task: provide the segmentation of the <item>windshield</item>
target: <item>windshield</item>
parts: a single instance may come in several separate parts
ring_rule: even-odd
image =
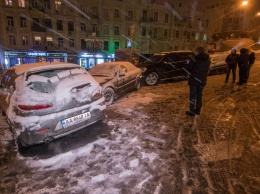
[[[110,77],[115,76],[115,75],[117,71],[117,66],[115,65],[101,64],[99,64],[93,67],[93,68],[89,70],[89,73],[93,76],[101,76]]]

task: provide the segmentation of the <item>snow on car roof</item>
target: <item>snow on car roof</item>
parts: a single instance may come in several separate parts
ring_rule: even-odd
[[[17,75],[20,75],[26,72],[31,71],[40,70],[49,69],[53,69],[71,67],[80,67],[79,65],[70,63],[62,62],[39,62],[37,63],[23,64],[16,66],[11,67],[11,69],[14,69]]]
[[[115,65],[120,64],[128,64],[131,62],[126,61],[115,61],[111,62],[107,62],[98,64],[99,65],[104,65],[109,64],[107,65],[112,64],[117,64]],[[131,64],[132,64],[133,63],[131,63]]]

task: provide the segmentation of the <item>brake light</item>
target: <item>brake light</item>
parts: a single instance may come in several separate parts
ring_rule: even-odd
[[[49,108],[53,106],[52,104],[38,104],[36,105],[18,105],[18,107],[22,110],[29,111],[34,110],[38,110],[45,109]]]
[[[42,129],[36,130],[37,133],[40,133],[45,132],[49,130],[49,128],[44,128]]]

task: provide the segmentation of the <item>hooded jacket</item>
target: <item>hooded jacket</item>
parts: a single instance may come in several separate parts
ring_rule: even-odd
[[[249,55],[247,53],[245,48],[243,48],[240,50],[240,54],[238,58],[238,65],[240,69],[247,69],[249,65]]]
[[[191,60],[187,67],[188,72],[190,73],[188,81],[188,84],[194,86],[205,86],[207,81],[208,72],[209,72],[210,63],[210,59],[208,54],[204,53],[198,53],[200,54],[196,55],[194,60]]]

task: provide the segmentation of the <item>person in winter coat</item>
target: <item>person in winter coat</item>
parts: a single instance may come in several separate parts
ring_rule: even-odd
[[[245,83],[247,83],[247,76],[249,61],[249,54],[247,53],[247,49],[243,48],[241,49],[240,50],[240,54],[238,58],[239,75],[239,80],[238,84],[241,85]]]
[[[232,70],[233,79],[233,83],[235,83],[236,77],[236,71],[238,60],[238,56],[240,55],[236,54],[236,49],[232,49],[231,52],[231,54],[230,54],[226,57],[225,62],[228,64],[226,77],[225,82],[226,83],[228,82],[230,73]]]
[[[188,63],[187,68],[187,72],[189,72],[188,84],[190,87],[190,95],[189,99],[190,105],[190,110],[186,111],[186,115],[192,116],[199,115],[200,115],[201,110],[202,106],[202,93],[205,85],[206,85],[210,64],[210,58],[208,54],[204,52],[204,48],[202,47],[198,47],[195,52],[195,58]]]
[[[248,80],[250,72],[250,70],[253,65],[255,61],[255,53],[253,52],[252,51],[249,55],[249,61],[247,73],[247,80]]]

